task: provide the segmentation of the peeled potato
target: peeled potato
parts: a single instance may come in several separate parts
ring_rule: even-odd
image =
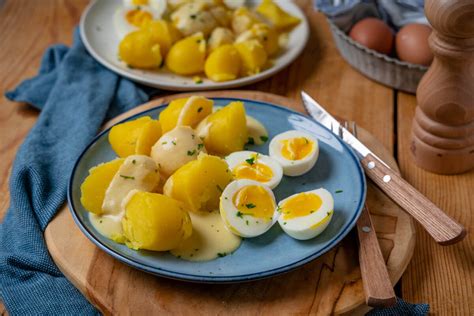
[[[160,194],[139,191],[132,195],[125,206],[125,215],[122,221],[122,226],[126,240],[126,245],[131,248],[136,250],[141,249],[156,251],[166,251],[175,248],[192,234],[192,224],[188,213],[182,207],[179,202],[167,196]]]
[[[127,34],[122,40],[119,45],[119,58],[131,67],[146,69],[159,67],[163,60],[161,55],[160,46],[154,39],[150,32],[139,30]]]
[[[150,33],[152,37],[152,41],[160,45],[161,56],[165,57],[169,51],[171,47],[180,37],[179,31],[170,23],[163,20],[155,20],[153,21],[148,21],[143,24],[141,28],[143,30]]]
[[[201,153],[196,160],[189,162],[177,170],[166,182],[164,188],[164,194],[184,203],[187,209],[196,212],[217,210],[219,205],[219,198],[223,190],[232,179],[232,176],[225,161],[218,157]]]
[[[262,70],[265,65],[267,61],[267,54],[262,44],[257,40],[254,39],[234,44],[240,55],[242,62],[242,69],[244,75],[251,75],[258,74]]]
[[[253,24],[257,23],[261,21],[255,13],[251,11],[246,7],[240,7],[234,11],[231,23],[232,30],[237,34],[243,33],[245,31],[251,28]]]
[[[102,205],[105,195],[105,193],[112,179],[117,172],[124,161],[124,159],[116,159],[109,162],[97,165],[89,170],[89,175],[84,181],[81,186],[81,202],[84,208],[88,211],[98,215],[102,214]]]
[[[205,65],[205,72],[208,78],[214,81],[218,82],[232,80],[238,77],[240,71],[241,65],[241,61],[240,56],[236,48],[232,45],[227,44],[219,47],[212,52],[207,59]]]
[[[244,146],[248,139],[248,134],[246,124],[246,118],[245,109],[243,103],[237,101],[230,103],[226,106],[208,116],[203,124],[207,126],[203,128],[204,132],[198,132],[198,135],[204,137],[204,143],[207,150],[212,153],[220,155],[226,155],[235,151],[239,151],[243,150]]]
[[[289,14],[283,10],[276,4],[271,0],[263,0],[259,6],[257,7],[256,11],[262,15],[270,21],[276,29],[281,30],[287,30],[295,26],[300,23],[300,19],[293,16]]]
[[[272,55],[276,53],[279,49],[279,41],[277,32],[272,28],[266,24],[262,23],[255,24],[248,30],[239,35],[240,36],[236,39],[236,43],[244,42],[250,40],[257,39],[264,48],[268,55]]]
[[[142,154],[149,155],[153,144],[158,140],[161,135],[161,128],[159,122],[151,119],[151,117],[146,116],[127,122],[115,125],[111,129],[109,133],[109,141],[113,149],[119,157],[126,157],[135,154]]]
[[[151,148],[162,135],[161,129],[160,122],[156,120],[151,120],[143,126],[140,134],[137,139],[135,150],[135,154],[141,155],[145,155],[150,156]]]
[[[183,39],[175,43],[171,48],[166,59],[166,65],[172,72],[183,75],[190,75],[199,73],[204,70],[204,66],[206,54],[206,42],[202,33],[200,32]]]
[[[201,120],[202,120],[212,112],[213,105],[213,101],[204,97],[198,96],[192,96],[192,97],[176,99],[171,102],[166,109],[161,112],[159,116],[159,120],[161,124],[163,134],[173,129],[178,125],[183,125],[195,128]]]

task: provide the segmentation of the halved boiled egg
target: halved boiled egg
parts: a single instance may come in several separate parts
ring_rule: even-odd
[[[283,173],[288,176],[299,176],[309,171],[315,164],[318,158],[319,152],[319,146],[316,138],[309,134],[301,131],[293,130],[276,135],[271,141],[269,145],[269,156],[280,163],[283,169]]]
[[[225,159],[233,175],[234,179],[248,179],[257,181],[273,189],[279,184],[283,176],[283,171],[281,166],[279,163],[268,156],[252,151],[240,151],[229,154]]]
[[[332,218],[334,211],[334,201],[330,192],[323,188],[295,194],[281,201],[278,205],[278,210],[280,214],[278,221],[282,229],[290,236],[299,240],[305,240],[313,238],[322,233],[328,225]]]
[[[276,204],[274,194],[270,188],[254,180],[242,179],[244,180],[236,180],[227,185],[222,194],[220,200],[220,214],[227,228],[236,235],[243,237],[256,237],[268,231],[277,220],[279,215],[276,209]]]

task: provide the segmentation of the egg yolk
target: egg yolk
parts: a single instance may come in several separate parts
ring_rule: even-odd
[[[310,193],[301,193],[292,198],[288,200],[280,207],[280,211],[283,215],[283,219],[287,220],[299,217],[306,216],[315,212],[321,207],[322,203],[322,199],[318,195]]]
[[[127,12],[126,17],[127,21],[131,24],[137,27],[141,27],[145,22],[150,21],[152,20],[152,16],[149,12],[138,9],[134,10],[131,10]]]
[[[236,216],[250,215],[256,218],[260,218],[266,220],[271,220],[274,212],[275,206],[274,201],[267,191],[263,187],[254,185],[250,185],[244,187],[237,191],[233,198],[233,205],[237,208],[239,212]]]
[[[148,0],[132,0],[133,5],[148,5]]]
[[[264,164],[254,160],[249,160],[253,162],[251,164],[247,161],[236,166],[233,171],[233,174],[236,179],[249,179],[261,182],[267,182],[271,180],[273,176],[273,172],[271,168]]]
[[[297,137],[299,138],[294,138],[283,140],[282,143],[281,153],[283,157],[289,160],[299,160],[304,158],[310,154],[313,151],[314,143],[310,140],[304,137]]]

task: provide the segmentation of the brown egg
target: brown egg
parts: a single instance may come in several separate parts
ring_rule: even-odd
[[[399,59],[406,62],[428,66],[430,65],[433,59],[433,54],[428,43],[428,38],[431,33],[431,29],[428,25],[414,23],[403,26],[396,35],[396,51]]]
[[[352,28],[349,34],[351,38],[363,45],[378,52],[385,54],[389,54],[392,50],[393,42],[394,37],[392,31],[386,23],[379,19],[375,18],[366,18],[356,23]]]

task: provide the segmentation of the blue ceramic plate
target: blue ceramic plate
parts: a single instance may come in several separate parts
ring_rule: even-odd
[[[365,177],[357,158],[351,149],[320,124],[294,111],[271,104],[249,100],[243,100],[248,114],[261,121],[267,128],[270,139],[281,132],[294,129],[305,131],[312,134],[320,140],[320,155],[315,167],[307,174],[296,178],[285,177],[275,191],[277,201],[295,193],[324,187],[333,194],[335,202],[334,214],[331,222],[325,231],[316,238],[306,241],[299,241],[291,238],[283,232],[277,224],[265,234],[256,238],[243,240],[241,246],[233,254],[208,262],[190,262],[179,259],[166,252],[135,251],[106,238],[96,231],[89,220],[87,211],[80,204],[80,186],[88,174],[90,168],[100,163],[113,160],[116,156],[108,142],[109,129],[97,136],[80,156],[74,167],[68,187],[68,201],[74,220],[87,237],[100,248],[117,259],[134,267],[156,275],[195,282],[221,283],[253,280],[276,275],[296,268],[317,258],[337,245],[349,232],[354,226],[361,212],[366,193]],[[166,107],[163,105],[136,115],[127,120],[134,119],[141,116],[150,116],[155,118]],[[214,98],[215,105],[225,105],[237,99],[223,98]],[[268,143],[248,149],[268,154]]]

